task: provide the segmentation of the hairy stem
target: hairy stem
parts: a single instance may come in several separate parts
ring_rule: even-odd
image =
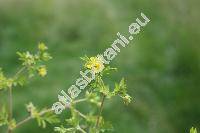
[[[30,116],[21,121],[17,123],[15,128],[17,128],[21,125],[29,121],[30,120],[34,118]]]
[[[87,117],[79,111],[75,109],[74,110],[75,112],[79,114],[79,115],[85,119],[87,119]]]
[[[12,87],[9,87],[8,92],[8,102],[9,110],[8,119],[10,123],[12,120],[13,115],[12,117],[13,114],[13,108],[12,95]],[[12,129],[8,126],[8,133],[12,133]]]
[[[28,116],[28,117],[21,121],[17,123],[15,128],[17,128],[22,125],[31,120],[35,118],[31,116]],[[51,109],[47,109],[42,111],[39,113],[39,116],[45,115],[43,114],[53,111]]]
[[[83,128],[78,127],[78,130],[83,133],[85,133],[87,132],[82,129]]]
[[[13,118],[13,101],[12,97],[13,99],[12,92],[12,86],[8,88],[8,106],[9,108],[8,121],[11,122]],[[26,67],[22,67],[14,76],[13,80],[14,78],[14,80],[17,79],[20,74],[24,71]],[[8,133],[12,133],[13,130],[10,126],[9,124],[8,129]]]
[[[34,119],[33,117],[29,116],[28,117],[21,121],[17,123],[15,128],[17,128],[22,125],[31,120]],[[39,114],[40,116],[45,114],[46,113],[50,112],[53,110],[50,108],[48,109],[47,109],[43,111],[42,110]],[[80,100],[75,100],[74,103],[77,103],[82,102],[88,100],[86,99],[78,99]],[[76,110],[79,115],[86,118],[86,116],[81,113],[80,112]]]
[[[21,73],[23,73],[26,68],[25,66],[23,67],[20,69],[19,68],[19,72],[18,70],[16,74],[15,74],[13,79],[17,79]]]
[[[86,101],[88,100],[85,98],[81,99],[80,99],[73,101],[74,104]]]
[[[103,109],[103,107],[106,96],[103,94],[101,102],[100,109],[97,119],[96,123],[96,127],[100,126],[99,125],[100,117],[102,113]]]

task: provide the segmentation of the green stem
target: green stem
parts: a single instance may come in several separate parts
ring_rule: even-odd
[[[88,100],[85,98],[81,99],[80,99],[73,101],[74,104],[86,101]]]
[[[25,66],[20,69],[19,70],[16,74],[15,74],[13,79],[17,79],[20,74],[27,68]]]
[[[8,90],[8,94],[9,92],[8,97],[8,103],[9,109],[8,120],[10,124],[13,118],[13,101],[12,97],[13,99],[12,92],[12,87],[9,87]],[[26,67],[23,67],[15,74],[13,79],[16,80],[20,74],[24,71]],[[12,133],[13,131],[13,130],[10,126],[9,124],[8,129],[8,133]]]
[[[15,128],[13,129],[17,128],[27,122],[35,118],[31,116],[28,117],[21,121],[17,123]],[[43,114],[53,111],[51,109],[47,109],[45,110],[40,112],[39,115],[40,116],[45,115]]]
[[[31,119],[35,119],[33,117],[29,116],[28,117],[21,121],[17,123],[15,128],[17,128],[27,122],[31,120]],[[53,110],[51,108],[40,112],[39,114],[40,116],[45,114],[46,113],[50,112]],[[80,99],[73,102],[76,103],[82,102],[88,100],[86,99]],[[85,118],[87,117],[81,113],[80,112],[76,110],[79,115]]]
[[[34,118],[30,116],[21,121],[17,123],[15,128],[19,128],[18,127],[32,119]]]
[[[100,117],[102,113],[103,109],[103,107],[106,96],[103,94],[103,97],[102,97],[100,109],[98,117],[97,116],[96,127],[100,126],[99,125]]]
[[[8,98],[8,102],[9,110],[8,119],[10,123],[12,121],[13,113],[13,108],[12,95],[12,87],[10,87],[8,88],[9,92],[7,93],[9,93]],[[12,129],[8,126],[8,133],[12,133]]]
[[[84,131],[79,125],[77,129],[78,130],[83,133],[86,133],[86,131]]]
[[[74,110],[75,112],[79,114],[79,115],[85,119],[87,119],[87,117],[79,111],[75,109]]]

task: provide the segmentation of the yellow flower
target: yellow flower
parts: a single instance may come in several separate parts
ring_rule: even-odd
[[[104,64],[103,64],[102,60],[96,57],[91,57],[85,65],[85,67],[92,70],[96,73],[100,73],[104,68]]]
[[[48,49],[48,48],[44,43],[40,43],[38,44],[38,48],[40,51],[44,51]]]
[[[47,71],[45,66],[41,66],[38,70],[38,74],[42,77],[44,77],[47,73]]]

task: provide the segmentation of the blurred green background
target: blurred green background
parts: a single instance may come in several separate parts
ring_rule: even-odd
[[[105,118],[113,123],[115,129],[114,133],[187,133],[192,125],[200,129],[200,27],[200,0],[154,0],[150,1],[146,0],[45,0],[0,0],[0,66],[8,76],[13,75],[20,67],[20,63],[17,58],[16,51],[32,51],[36,50],[38,42],[42,41],[46,43],[53,58],[48,64],[48,76],[44,78],[35,78],[28,84],[24,87],[19,87],[14,90],[14,116],[19,120],[23,119],[26,115],[25,103],[31,101],[40,107],[49,107],[56,101],[59,90],[66,89],[73,84],[79,75],[81,64],[79,57],[86,55],[93,56],[103,52],[116,38],[116,32],[127,35],[128,31],[128,27],[142,12],[149,17],[151,21],[142,30],[130,44],[127,48],[123,49],[114,61],[112,61],[111,66],[117,67],[119,71],[110,77],[108,83],[112,84],[119,81],[124,76],[127,81],[129,94],[135,99],[129,106],[125,106],[121,100],[115,99],[106,104],[103,114]],[[53,133],[53,126],[50,126],[46,129],[37,128],[37,123],[33,120],[16,130],[15,133]],[[0,105],[6,101],[6,92],[0,93]],[[4,133],[4,129],[0,128],[0,133]]]

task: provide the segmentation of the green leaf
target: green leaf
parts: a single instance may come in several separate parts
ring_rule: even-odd
[[[26,84],[27,80],[27,76],[23,75],[19,77],[18,77],[15,82],[21,86],[24,86],[22,85]]]
[[[113,127],[111,123],[109,122],[104,122],[100,127],[100,131],[102,132],[109,131],[113,131],[114,128]]]
[[[90,60],[88,56],[84,55],[86,56],[82,57],[79,58],[85,62],[88,62],[86,61]]]
[[[59,126],[61,127],[55,127],[54,130],[55,132],[64,133],[75,133],[76,129],[74,128],[66,128],[62,126],[64,125]]]
[[[10,129],[14,129],[16,126],[16,121],[17,120],[13,119],[12,120],[8,122],[9,128]]]
[[[109,66],[106,66],[102,72],[103,76],[105,73],[106,75],[110,74],[110,72],[118,71],[117,70],[117,68],[113,68]]]
[[[116,96],[118,94],[119,95],[123,95],[123,97],[126,93],[127,92],[126,88],[127,90],[126,85],[124,78],[122,78],[119,84],[117,83],[115,83],[115,88],[113,92]]]
[[[58,115],[56,115],[52,112],[48,112],[47,109],[44,109],[40,111],[31,103],[28,103],[30,104],[26,105],[27,110],[31,115],[31,117],[36,118],[38,125],[39,126],[44,127],[42,128],[46,128],[46,123],[53,124],[55,123],[59,123],[60,121],[57,116]],[[46,113],[43,113],[44,112]]]
[[[2,126],[8,124],[8,117],[7,110],[6,112],[5,106],[3,106],[0,113],[0,126]]]
[[[52,59],[52,58],[49,53],[45,52],[43,54],[42,52],[41,58],[42,60],[47,61],[51,59]]]
[[[66,119],[66,122],[70,125],[74,127],[77,127],[79,125],[80,119],[79,114],[78,116],[77,111],[76,113],[73,107],[69,108],[71,109],[71,113],[72,117],[68,119]]]
[[[197,129],[193,127],[190,129],[190,133],[197,133]]]
[[[59,123],[60,121],[57,116],[57,114],[56,116],[53,112],[49,112],[47,113],[43,116],[42,117],[44,120],[50,124]]]
[[[60,121],[55,114],[51,112],[48,112],[43,115],[41,117],[40,115],[36,116],[36,119],[38,123],[38,125],[42,127],[42,128],[46,128],[46,124],[49,123],[50,124],[59,123]]]

